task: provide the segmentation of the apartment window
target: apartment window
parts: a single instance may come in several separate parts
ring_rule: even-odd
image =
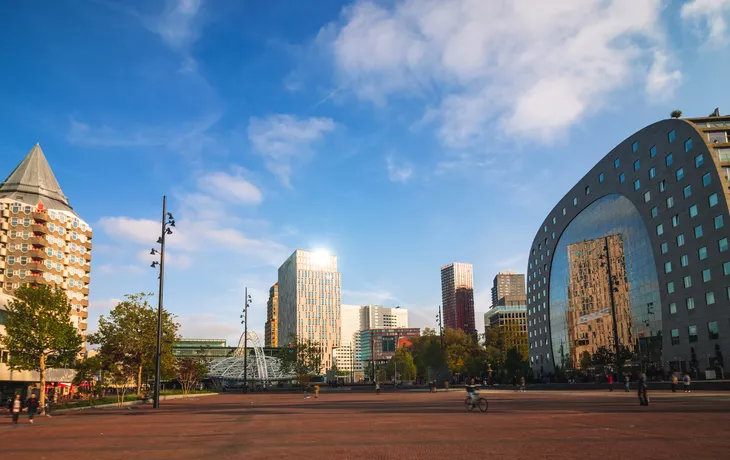
[[[707,282],[711,281],[711,271],[710,269],[706,269],[702,271],[702,276],[703,282]]]
[[[690,138],[686,140],[684,145],[685,147],[685,152],[689,152],[692,150],[693,144],[692,139]]]
[[[577,198],[574,197],[573,200],[573,205],[576,206],[578,202]]]
[[[708,336],[710,340],[714,340],[719,338],[719,334],[718,325],[716,321],[711,321],[713,322],[708,322]]]
[[[696,325],[690,325],[688,328],[689,341],[690,343],[699,341],[698,340],[697,331],[697,329]]]
[[[730,274],[730,262],[726,262],[724,263],[723,264],[723,275],[727,276],[728,275]]]
[[[698,209],[697,205],[691,205],[689,209],[689,214],[692,219],[698,215]]]
[[[652,218],[656,218],[658,215],[658,207],[654,206],[651,210],[651,216]]]
[[[674,293],[675,291],[674,282],[670,282],[668,283],[667,284],[667,293],[670,294]]]
[[[676,138],[676,133],[674,129],[672,129],[668,134],[668,140],[671,144]]]
[[[566,208],[562,208],[562,215],[565,216],[566,214]]]
[[[684,178],[684,172],[683,168],[679,168],[675,173],[676,177],[676,180],[679,181]]]
[[[718,241],[719,252],[724,252],[728,250],[728,240],[727,238],[723,238]]]
[[[701,153],[697,155],[694,160],[695,166],[697,168],[703,165],[704,164],[703,153],[702,155]]]
[[[710,185],[711,183],[711,177],[710,173],[707,173],[702,176],[702,182],[704,187],[706,187]]]
[[[669,304],[669,308],[670,314],[676,314],[676,303],[673,302]]]
[[[685,239],[683,234],[679,234],[676,238],[677,246],[680,247],[684,245],[685,243]]]
[[[660,224],[656,226],[656,234],[658,235],[662,235],[664,233],[663,224]]]
[[[551,238],[554,240],[556,236],[555,232],[552,232],[551,234]]]
[[[634,190],[639,190],[640,186],[640,180],[638,179],[636,179],[633,184],[634,186]]]
[[[685,289],[687,289],[691,287],[692,285],[692,279],[690,275],[688,275],[683,278],[683,284]]]
[[[674,345],[678,345],[680,344],[679,333],[678,329],[672,329],[671,332],[671,344]]]
[[[685,199],[691,196],[692,194],[692,192],[691,185],[687,185],[689,186],[684,187],[683,191],[683,195]]]
[[[680,222],[679,215],[675,215],[671,218],[671,222],[673,227],[677,227],[678,226]]]
[[[669,209],[673,207],[674,205],[674,201],[673,197],[669,196],[666,201],[667,207]]]
[[[640,168],[640,160],[637,159],[633,164],[634,171],[638,171]]]
[[[656,177],[656,169],[655,167],[651,167],[649,170],[649,178],[652,179]]]
[[[656,156],[657,152],[656,146],[652,146],[650,149],[649,154],[650,152],[650,158],[654,158]]]
[[[671,273],[672,269],[672,265],[671,262],[665,262],[664,267],[665,273]]]
[[[673,157],[672,152],[665,157],[665,165],[667,166],[671,166],[673,163]]]
[[[718,197],[717,193],[712,193],[708,198],[710,208],[711,207],[713,207],[717,205],[718,203]]]
[[[585,195],[589,195],[590,193],[590,186],[586,186],[585,189]]]
[[[620,183],[623,183],[625,180],[625,175],[626,174],[622,173],[619,175],[619,179]]]
[[[694,232],[695,238],[701,238],[703,235],[703,230],[702,225],[699,225],[694,228]]]
[[[698,249],[698,254],[699,260],[703,260],[707,259],[707,251],[706,247],[702,247]]]
[[[615,169],[620,167],[620,160],[621,159],[617,158],[614,161],[614,167]]]
[[[644,201],[645,203],[651,200],[651,195],[650,191],[646,191],[644,195]]]
[[[660,246],[661,252],[663,254],[669,253],[668,252],[668,245],[666,242],[662,242]]]
[[[599,183],[602,183],[604,181],[605,177],[603,172],[602,171],[599,175]]]
[[[722,215],[718,215],[713,219],[714,221],[714,225],[715,229],[719,229],[723,227],[724,227],[724,222],[723,217]]]
[[[694,298],[691,297],[686,299],[686,306],[687,310],[693,310],[695,307]]]
[[[632,145],[632,152],[637,152],[638,148],[639,148],[639,143],[638,141],[634,141]]]
[[[687,255],[682,255],[680,259],[680,263],[682,267],[684,267],[688,266],[689,262],[689,259]]]

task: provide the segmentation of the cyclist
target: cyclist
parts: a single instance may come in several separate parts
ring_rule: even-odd
[[[469,398],[469,404],[476,404],[477,398],[478,398],[477,387],[476,387],[474,379],[471,379],[471,380],[470,384],[466,385],[465,388]]]

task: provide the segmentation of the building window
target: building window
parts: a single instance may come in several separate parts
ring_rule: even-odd
[[[682,267],[684,267],[688,266],[689,262],[689,259],[687,255],[682,255],[680,259],[680,263]]]
[[[674,282],[670,282],[668,283],[667,284],[667,293],[670,294],[674,293],[675,291]]]
[[[671,166],[673,163],[673,156],[670,152],[665,158],[665,165],[667,166]]]
[[[697,329],[696,325],[690,325],[688,328],[689,342],[698,342]]]
[[[620,159],[618,158],[617,157],[614,161],[614,168],[616,169],[620,167]]]
[[[703,260],[707,259],[707,251],[706,247],[702,247],[698,249],[698,254],[699,260]]]
[[[656,177],[656,169],[655,167],[651,167],[649,171],[649,178],[652,179]]]
[[[562,208],[562,215],[565,216],[566,214],[566,208]]]
[[[634,171],[638,171],[640,168],[640,160],[637,159],[633,164]]]
[[[723,238],[718,241],[719,252],[724,252],[728,250],[728,240],[727,238]]]
[[[676,314],[676,303],[673,302],[669,304],[669,310],[670,314]]]
[[[673,227],[677,227],[678,226],[680,222],[679,215],[674,215],[673,217],[672,215],[671,222]]]
[[[623,183],[625,180],[625,175],[626,174],[622,173],[619,175],[619,179],[620,183]]]
[[[660,246],[661,253],[664,254],[668,253],[668,245],[666,242],[662,242]]]
[[[678,345],[680,344],[679,333],[678,329],[672,329],[671,332],[671,344],[674,345]]]
[[[634,186],[634,190],[639,190],[640,186],[640,180],[638,179],[636,179],[633,184]]]
[[[671,273],[672,269],[672,265],[671,262],[665,262],[664,267],[665,273]]]
[[[698,215],[698,209],[697,205],[691,205],[689,209],[689,214],[692,219]]]
[[[659,183],[659,191],[662,192],[666,191],[666,182],[667,181],[663,180]]]
[[[716,206],[718,203],[718,197],[717,193],[714,193],[710,195],[708,199],[709,203],[709,206],[712,207]]]
[[[684,178],[684,172],[683,168],[679,168],[675,173],[676,177],[676,180],[679,181]]]
[[[668,134],[668,139],[669,143],[672,143],[676,138],[676,133],[674,129],[672,129]]]
[[[573,199],[573,205],[576,206],[578,202],[577,198],[575,196]]]
[[[590,186],[586,186],[585,189],[585,195],[589,195],[590,193]]]
[[[711,271],[710,269],[706,269],[702,271],[702,276],[703,282],[707,282],[711,281]]]
[[[660,224],[656,226],[656,234],[658,235],[662,235],[664,233],[663,224]]]
[[[719,229],[723,227],[724,225],[724,220],[722,215],[719,215],[714,218],[714,223],[715,229]]]
[[[658,215],[658,207],[654,206],[651,210],[651,216],[652,218],[656,218]]]
[[[693,144],[692,139],[690,138],[686,140],[684,145],[685,147],[685,152],[689,152],[692,150]]]
[[[708,322],[708,336],[710,340],[714,340],[719,338],[719,334],[718,325],[716,321],[711,321],[713,322]]]
[[[650,158],[654,158],[656,156],[657,152],[656,146],[652,146],[649,153],[650,153]]]
[[[695,167],[698,168],[704,164],[703,154],[699,153],[694,159]]]
[[[704,187],[706,187],[710,185],[711,183],[711,177],[710,173],[707,173],[702,176],[702,182]]]
[[[644,195],[644,199],[645,203],[651,200],[651,195],[650,191],[646,191]]]
[[[695,307],[694,298],[691,297],[686,299],[686,306],[687,310],[693,310]]]
[[[687,289],[691,287],[692,285],[692,279],[690,275],[688,275],[683,278],[683,284],[685,289]]]
[[[639,143],[638,141],[634,141],[632,145],[632,152],[637,152],[638,148],[639,148]]]
[[[702,225],[699,225],[694,228],[694,232],[695,238],[701,238],[703,235],[703,230]]]
[[[687,185],[683,190],[683,195],[685,199],[691,196],[692,194],[692,192],[691,185]]]
[[[674,205],[674,201],[673,197],[669,196],[666,201],[667,207],[669,209],[673,207]]]
[[[730,262],[726,262],[724,263],[723,264],[723,275],[727,276],[728,275],[730,274]]]
[[[599,175],[599,183],[602,183],[604,181],[605,177],[603,172],[602,171]]]

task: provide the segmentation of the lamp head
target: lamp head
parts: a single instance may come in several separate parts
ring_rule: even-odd
[[[167,235],[171,235],[173,233],[169,227],[167,228],[166,229],[166,233]]]
[[[157,242],[157,244],[162,244],[163,240],[162,242],[162,237],[158,237]]]

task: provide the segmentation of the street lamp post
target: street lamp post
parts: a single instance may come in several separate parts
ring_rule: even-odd
[[[241,316],[244,327],[244,393],[247,393],[248,389],[248,379],[247,356],[247,343],[248,339],[247,332],[247,314],[251,301],[251,296],[247,292],[247,286],[245,289],[245,299],[243,312]]]
[[[175,226],[175,220],[171,213],[168,213],[166,209],[166,196],[163,196],[163,200],[161,224],[161,235],[156,242],[161,246],[159,250],[152,248],[150,255],[160,255],[160,260],[152,262],[151,267],[159,266],[158,316],[156,354],[155,365],[155,376],[153,402],[153,408],[159,408],[160,386],[161,353],[162,339],[162,334],[164,279],[165,246],[166,236],[173,233],[171,228]]]
[[[441,305],[439,305],[439,312],[436,318],[437,318],[437,322],[439,326],[440,344],[441,349],[443,350],[443,331],[442,320]]]

